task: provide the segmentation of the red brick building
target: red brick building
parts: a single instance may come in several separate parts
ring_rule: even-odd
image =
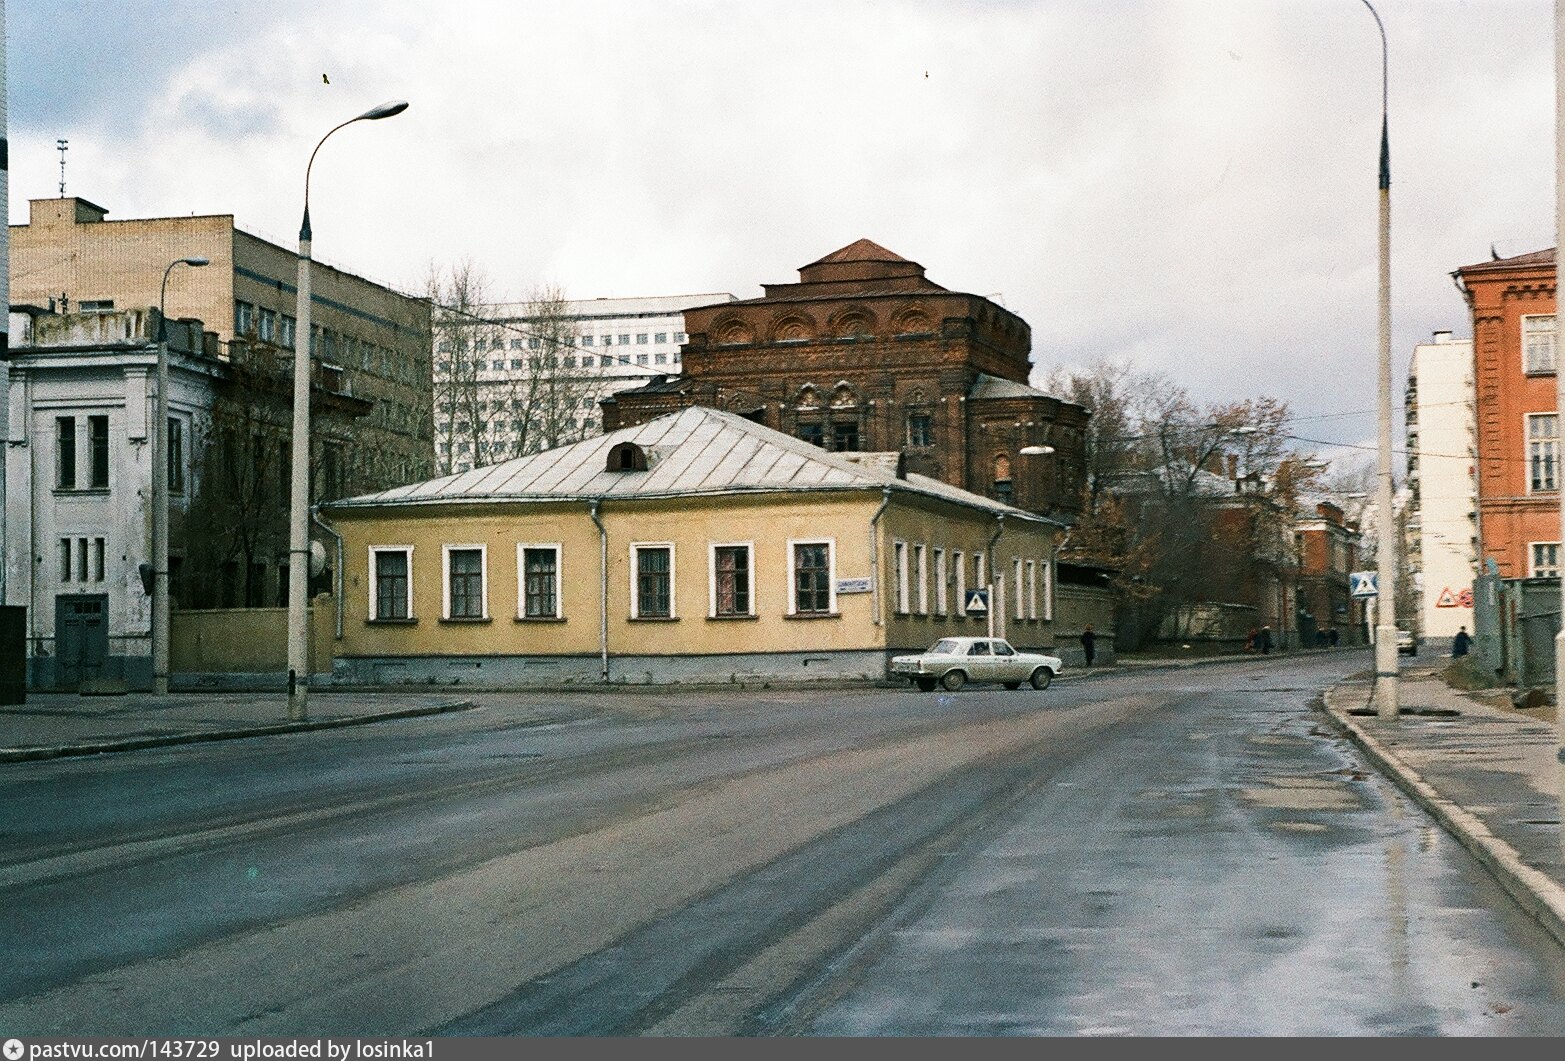
[[[1555,254],[1553,249],[1461,267],[1454,273],[1472,311],[1476,405],[1480,558],[1495,560],[1503,579],[1558,575],[1560,531],[1559,417],[1556,405]]]
[[[1346,520],[1342,509],[1329,502],[1316,503],[1314,516],[1301,515],[1295,524],[1295,535],[1298,551],[1297,599],[1300,636],[1307,645],[1318,633],[1328,635],[1335,629],[1340,643],[1351,644],[1362,640],[1362,605],[1351,598],[1349,576],[1357,563],[1360,534],[1357,524]]]
[[[924,268],[866,240],[860,240],[800,269],[798,283],[764,285],[764,297],[687,310],[682,376],[656,377],[642,388],[621,392],[602,402],[605,431],[642,422],[687,405],[706,405],[738,413],[834,451],[901,451],[908,469],[1033,511],[1068,517],[1079,509],[1085,473],[1084,433],[1090,411],[1029,387],[1031,332],[1024,320],[985,297],[950,290],[926,278]]]

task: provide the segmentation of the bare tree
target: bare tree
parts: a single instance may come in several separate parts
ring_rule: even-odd
[[[494,301],[487,278],[469,260],[447,269],[432,266],[426,287],[432,302],[435,339],[435,406],[438,464],[442,474],[504,460],[577,441],[590,433],[591,411],[597,396],[596,375],[584,368],[566,295],[554,284],[535,290],[519,309]]]

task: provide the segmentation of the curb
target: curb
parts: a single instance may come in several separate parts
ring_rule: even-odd
[[[24,748],[0,748],[0,763],[45,760],[120,752],[196,743],[204,743],[317,730],[332,729],[474,709],[473,701],[461,700],[430,707],[410,708],[332,719],[283,723],[237,729],[179,733],[92,743]]]
[[[1325,714],[1339,730],[1346,734],[1366,755],[1380,771],[1435,818],[1459,842],[1484,865],[1510,896],[1564,946],[1565,944],[1565,887],[1544,873],[1528,865],[1509,843],[1493,834],[1478,816],[1446,797],[1372,735],[1366,732],[1332,702],[1339,689],[1335,686],[1324,693]]]

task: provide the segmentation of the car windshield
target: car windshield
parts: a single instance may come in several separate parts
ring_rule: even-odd
[[[959,642],[953,639],[941,639],[934,644],[929,651],[932,654],[958,654],[960,647]]]

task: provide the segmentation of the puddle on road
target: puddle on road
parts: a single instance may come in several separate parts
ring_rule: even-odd
[[[1270,780],[1264,787],[1240,789],[1238,793],[1240,798],[1253,805],[1268,809],[1302,811],[1323,811],[1358,810],[1364,807],[1363,800],[1345,782],[1301,777],[1289,777]]]

